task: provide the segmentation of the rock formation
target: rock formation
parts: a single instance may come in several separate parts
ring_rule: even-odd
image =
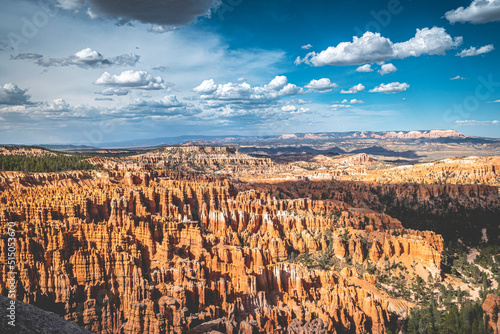
[[[388,328],[394,328],[398,318],[405,315],[411,305],[401,299],[387,296],[374,276],[364,272],[367,267],[382,267],[396,264],[412,275],[440,277],[443,238],[435,233],[405,229],[398,219],[366,209],[356,208],[334,199],[317,200],[305,198],[279,199],[268,192],[238,187],[226,179],[164,171],[104,172],[29,175],[8,173],[0,175],[0,230],[4,236],[9,222],[15,222],[18,271],[17,299],[52,311],[96,333],[199,333],[214,331],[228,333],[342,333],[385,333]],[[0,290],[6,295],[7,259],[7,238],[0,239]],[[319,260],[323,254],[331,254],[335,264],[329,267],[316,267],[290,259],[297,254],[302,258]]]
[[[484,313],[485,318],[488,320],[488,324],[493,334],[497,334],[500,333],[500,296],[495,295],[491,294],[488,294],[482,306]]]

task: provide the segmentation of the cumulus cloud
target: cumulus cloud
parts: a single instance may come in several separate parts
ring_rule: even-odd
[[[269,84],[265,86],[266,88],[277,91],[281,90],[288,84],[288,80],[286,76],[276,76],[275,78],[271,80]]]
[[[305,50],[307,50],[313,47],[312,46],[311,44],[306,44],[308,45],[303,45],[301,48]]]
[[[406,58],[411,56],[418,57],[424,54],[433,55],[444,55],[447,50],[454,49],[462,43],[463,37],[452,38],[444,28],[437,27],[429,28],[417,29],[415,36],[407,41],[399,43],[394,43],[389,39],[384,37],[379,33],[367,32],[361,37],[353,37],[353,42],[341,42],[336,46],[332,46],[318,53],[314,52],[310,52],[302,60],[300,57],[296,59],[295,64],[306,63],[313,66],[319,66],[332,65],[336,66],[355,65]]]
[[[56,99],[50,102],[43,102],[39,104],[38,105],[37,110],[38,112],[51,113],[64,113],[70,111],[71,106],[63,99]]]
[[[111,74],[108,72],[104,72],[93,84],[99,85],[125,87],[142,89],[149,90],[156,90],[165,89],[172,84],[167,84],[160,76],[155,77],[145,71],[138,71],[128,70],[130,71],[125,71],[118,75]]]
[[[97,94],[107,96],[113,96],[111,95],[119,96],[123,96],[128,94],[130,92],[126,89],[120,88],[107,88],[101,91],[95,93]]]
[[[309,89],[309,90],[318,92],[323,93],[332,91],[332,89],[337,87],[339,86],[335,83],[331,82],[329,78],[321,78],[323,79],[315,80],[311,80],[311,82],[304,87]]]
[[[213,93],[217,90],[218,86],[215,83],[213,79],[208,79],[210,80],[205,80],[198,86],[192,90],[201,95],[209,95]]]
[[[465,80],[465,78],[460,76],[461,75],[457,75],[457,76],[450,78],[450,80]]]
[[[277,92],[280,96],[292,96],[304,93],[303,88],[299,87],[294,84],[292,84],[288,83],[288,80],[286,76],[276,76],[269,84],[264,86],[265,89],[270,90]]]
[[[491,44],[487,45],[486,45],[479,48],[473,47],[473,46],[468,49],[465,49],[461,51],[462,52],[456,54],[456,56],[465,57],[475,56],[483,54],[488,53],[494,50],[494,46]]]
[[[154,99],[150,100],[140,99],[133,101],[126,109],[121,112],[143,115],[157,115],[170,116],[185,115],[183,116],[193,115],[202,111],[197,108],[179,101],[175,95],[167,95],[160,99]]]
[[[333,104],[330,106],[333,111],[338,111],[336,110],[343,109],[352,108],[352,106],[347,104]]]
[[[125,54],[110,58],[106,58],[97,51],[90,48],[85,48],[68,57],[59,58],[45,57],[43,55],[34,53],[25,53],[10,57],[13,60],[33,60],[37,64],[44,67],[59,66],[68,66],[72,65],[87,69],[90,68],[97,68],[115,66],[135,66],[139,60],[140,56],[132,53],[130,54]]]
[[[156,26],[174,26],[185,25],[196,21],[198,17],[209,17],[213,11],[221,5],[221,0],[151,0],[147,1],[127,0],[116,1],[114,0],[57,0],[61,8],[68,10],[75,11],[87,6],[87,12],[91,18],[103,17],[116,20],[121,24],[133,21],[152,24]]]
[[[34,115],[38,114],[42,114],[48,117],[53,117],[70,112],[73,108],[63,99],[56,99],[49,102],[40,102],[28,104],[18,105],[11,105],[7,107],[0,109],[0,112],[5,112]]]
[[[148,100],[140,99],[135,101],[132,105],[137,106],[145,107],[164,108],[168,109],[169,108],[174,108],[184,106],[184,104],[178,101],[177,97],[174,95],[168,95],[160,99],[152,100]]]
[[[280,97],[288,96],[292,96],[304,93],[303,89],[293,84],[288,83],[288,80],[286,76],[276,76],[268,85],[253,87],[246,82],[238,83],[215,84],[214,79],[205,80],[198,86],[192,90],[200,95],[201,99],[208,100],[212,100],[239,102],[246,102],[271,101],[276,100]]]
[[[371,72],[375,71],[371,68],[371,64],[364,64],[366,65],[359,66],[356,70],[356,72]]]
[[[405,91],[410,87],[410,85],[406,83],[405,83],[394,82],[386,84],[382,84],[370,90],[369,92],[390,93],[397,93]]]
[[[446,19],[452,24],[457,22],[466,23],[464,22],[477,23],[485,23],[500,20],[500,0],[473,0],[470,5],[466,8],[462,7],[446,12],[445,15]]]
[[[0,86],[0,105],[22,105],[29,104],[30,96],[25,93],[29,90],[27,89],[23,89],[19,88],[16,84],[12,83],[8,83],[3,85],[3,87]]]
[[[378,70],[378,73],[382,75],[383,75],[398,71],[397,70],[397,68],[391,63],[387,63],[389,64],[384,64],[382,65],[380,70]]]
[[[283,111],[292,114],[303,114],[310,113],[310,109],[308,108],[301,107],[299,108],[293,105],[285,105],[280,109]]]
[[[346,99],[344,99],[341,103],[357,104],[363,104],[364,102],[364,101],[356,99],[351,99],[350,101]]]
[[[297,110],[297,107],[293,105],[286,105],[282,107],[281,110],[287,112],[293,112]]]
[[[212,79],[205,80],[198,86],[193,89],[199,96],[201,105],[204,109],[205,116],[210,115],[210,117],[238,117],[254,115],[264,116],[275,115],[279,112],[294,113],[306,113],[305,109],[298,108],[292,105],[282,105],[282,99],[305,93],[303,88],[290,83],[286,76],[277,76],[267,84],[260,86],[253,86],[245,82],[218,84]],[[208,109],[217,112],[216,114],[209,114]]]
[[[352,94],[360,92],[365,90],[365,86],[364,85],[360,83],[360,84],[354,86],[350,88],[346,91],[347,90],[341,90],[340,94]]]
[[[458,120],[454,122],[456,123],[455,124],[462,126],[468,126],[487,125],[495,125],[500,124],[500,121],[496,120],[488,121],[468,120]]]

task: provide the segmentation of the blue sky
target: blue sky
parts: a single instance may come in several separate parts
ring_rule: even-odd
[[[136,0],[59,0],[25,1],[0,0],[0,143],[76,143],[96,145],[102,142],[192,134],[219,135],[275,135],[284,133],[338,131],[454,129],[472,136],[500,137],[500,69],[498,65],[500,42],[500,0],[470,1],[430,1],[392,0],[388,1],[200,0],[150,0],[147,6]]]

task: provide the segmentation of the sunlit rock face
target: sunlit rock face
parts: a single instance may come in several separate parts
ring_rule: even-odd
[[[366,209],[353,208],[338,200],[278,199],[265,192],[238,189],[229,180],[161,171],[139,172],[117,172],[102,172],[26,175],[22,173],[3,175],[0,196],[0,219],[3,234],[10,220],[16,222],[17,238],[16,245],[19,277],[17,298],[57,313],[96,333],[199,333],[214,331],[229,333],[332,333],[349,331],[357,333],[383,333],[413,306],[402,299],[388,296],[380,287],[376,276],[364,270],[369,267],[399,266],[408,272],[408,276],[440,279],[443,238],[432,232],[421,232],[405,229],[398,219]],[[0,241],[0,255],[3,265],[0,273],[2,294],[6,294],[7,258],[7,239]]]

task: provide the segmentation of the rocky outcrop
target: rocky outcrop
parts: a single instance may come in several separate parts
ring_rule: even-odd
[[[482,306],[484,312],[484,316],[487,320],[490,328],[493,334],[497,334],[500,333],[500,296],[495,295],[491,294],[488,294]]]
[[[0,146],[0,156],[3,155],[11,155],[28,156],[35,157],[50,156],[54,156],[57,154],[53,152],[42,148],[35,147],[13,146]]]
[[[223,170],[225,173],[237,171],[240,168],[249,168],[247,167],[260,168],[267,167],[273,164],[270,159],[265,159],[257,158],[241,153],[235,147],[221,146],[176,146],[174,147],[168,147],[131,157],[129,160],[144,167],[169,168],[174,168],[188,170],[208,170],[219,171]]]
[[[441,234],[449,241],[459,239],[467,243],[479,243],[483,237],[481,231],[485,229],[489,240],[497,240],[500,236],[498,228],[498,216],[500,212],[500,199],[497,187],[486,185],[417,184],[384,184],[364,182],[322,181],[308,182],[298,181],[290,181],[277,183],[238,184],[238,188],[244,189],[253,188],[267,193],[278,198],[288,198],[307,197],[315,200],[330,199],[341,201],[355,207],[341,214],[354,217],[350,221],[356,229],[365,225],[365,216],[370,217],[369,211],[383,212],[403,220],[405,227],[423,230],[431,230]],[[380,216],[382,220],[373,224],[387,227],[391,224],[387,217]],[[356,212],[363,212],[360,219],[355,218]]]
[[[4,189],[0,193],[0,231],[5,237],[9,220],[16,223],[16,255],[18,276],[17,299],[48,309],[96,333],[198,333],[214,331],[229,333],[319,333],[364,332],[383,333],[408,311],[398,299],[390,298],[377,285],[377,277],[357,271],[369,266],[382,268],[390,263],[402,266],[411,275],[420,275],[412,267],[420,267],[439,278],[443,243],[441,235],[405,229],[399,220],[371,210],[356,208],[334,199],[316,200],[304,198],[279,199],[263,191],[238,189],[228,180],[161,171],[137,172],[108,171],[56,177],[52,175],[29,175],[21,181],[6,179]],[[330,251],[341,266],[314,267],[287,260],[294,254],[315,258]],[[7,271],[7,238],[0,239],[0,289],[5,295]]]
[[[91,332],[79,326],[73,322],[67,320],[51,312],[48,312],[34,306],[18,301],[14,301],[15,314],[15,318],[9,317],[10,313],[9,307],[11,307],[11,300],[4,296],[0,295],[0,324],[1,332],[5,334],[16,333],[43,333],[66,334],[70,333],[79,334],[91,334]]]

